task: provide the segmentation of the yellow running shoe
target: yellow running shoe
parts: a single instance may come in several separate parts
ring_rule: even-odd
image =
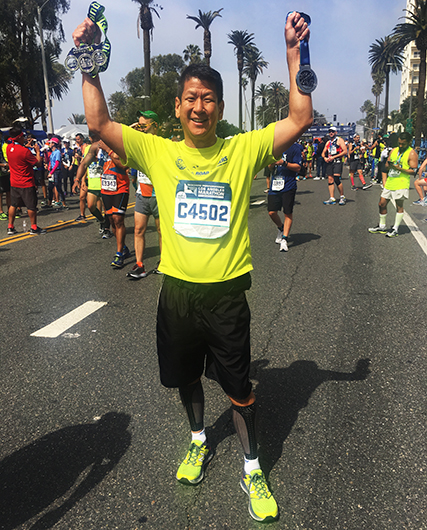
[[[279,512],[277,504],[268,486],[264,475],[261,469],[257,469],[248,474],[244,474],[241,479],[241,486],[243,490],[249,497],[249,512],[253,519],[262,522],[271,522],[279,518]]]
[[[213,454],[209,447],[200,441],[195,439],[190,445],[189,449],[185,458],[181,465],[180,465],[176,475],[177,480],[182,483],[195,485],[202,481],[204,477],[204,469],[212,458]]]

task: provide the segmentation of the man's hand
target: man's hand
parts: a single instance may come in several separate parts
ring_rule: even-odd
[[[99,43],[101,40],[101,31],[99,27],[95,24],[87,17],[75,30],[72,35],[73,40],[76,47],[78,47],[82,44],[86,44]]]
[[[300,41],[304,40],[305,38],[309,39],[310,32],[307,24],[302,16],[297,12],[292,12],[287,18],[285,29],[285,38],[286,44],[288,49],[299,47]]]

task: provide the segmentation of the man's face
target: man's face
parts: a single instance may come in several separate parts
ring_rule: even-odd
[[[354,140],[356,143],[360,141],[360,137],[359,135],[355,135],[354,138]]]
[[[145,133],[147,134],[151,134],[156,135],[157,133],[157,123],[153,120],[150,118],[146,118],[142,116],[140,116],[138,122],[140,126],[140,130]]]
[[[331,130],[329,131],[329,135],[331,139],[335,138],[336,134],[337,136],[337,131]]]
[[[185,82],[181,100],[176,97],[175,108],[176,117],[180,119],[184,133],[186,146],[198,148],[209,147],[215,144],[216,140],[215,130],[218,121],[222,119],[224,107],[224,101],[218,103],[218,99],[214,86],[206,82],[193,77]]]
[[[75,140],[76,142],[79,146],[82,145],[83,141],[82,137],[80,136],[76,136]]]
[[[409,142],[405,139],[398,138],[398,141],[399,151],[404,151],[408,148],[409,144]]]

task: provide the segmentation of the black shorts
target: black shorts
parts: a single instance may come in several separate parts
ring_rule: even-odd
[[[349,166],[350,172],[361,171],[362,169],[362,165],[360,159],[356,159],[358,160],[351,161]]]
[[[158,303],[157,322],[157,346],[161,383],[167,387],[176,387],[185,386],[197,380],[205,372],[206,377],[217,381],[228,395],[235,399],[246,399],[250,394],[252,386],[249,380],[250,358],[250,312],[244,291],[250,288],[251,282],[250,274],[248,273],[235,279],[215,284],[197,284],[165,276]]]
[[[327,177],[337,175],[341,176],[343,171],[343,165],[342,161],[338,162],[332,161],[334,162],[327,163],[326,166],[326,173]]]
[[[115,214],[124,215],[126,211],[128,203],[129,197],[129,193],[112,194],[114,195],[106,194],[102,193],[102,200],[104,204],[105,212],[107,215],[111,215]]]
[[[10,187],[11,189],[10,182],[10,174],[0,174],[0,193],[6,193],[10,192]]]
[[[292,214],[295,201],[296,188],[291,190],[280,193],[273,193],[268,195],[268,212],[277,211],[281,211],[283,208],[283,212],[287,215]]]
[[[29,210],[37,210],[37,195],[35,187],[21,188],[11,187],[11,205],[14,207],[20,207],[25,206]]]

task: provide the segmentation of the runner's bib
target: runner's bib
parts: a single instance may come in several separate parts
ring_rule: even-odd
[[[285,182],[284,178],[278,177],[277,179],[276,176],[273,180],[272,185],[272,191],[277,191],[275,192],[282,191],[284,188]]]
[[[388,177],[393,178],[399,177],[401,174],[402,173],[398,170],[393,168],[391,169],[390,169],[388,173]]]
[[[192,238],[215,239],[222,237],[229,231],[230,225],[231,201],[232,193],[231,188],[228,183],[223,183],[204,181],[197,182],[193,181],[180,181],[177,186],[176,191],[175,204],[174,227],[176,233],[183,236]]]
[[[102,177],[101,182],[101,188],[106,191],[113,192],[117,191],[117,180],[115,176],[113,175],[104,174]]]

